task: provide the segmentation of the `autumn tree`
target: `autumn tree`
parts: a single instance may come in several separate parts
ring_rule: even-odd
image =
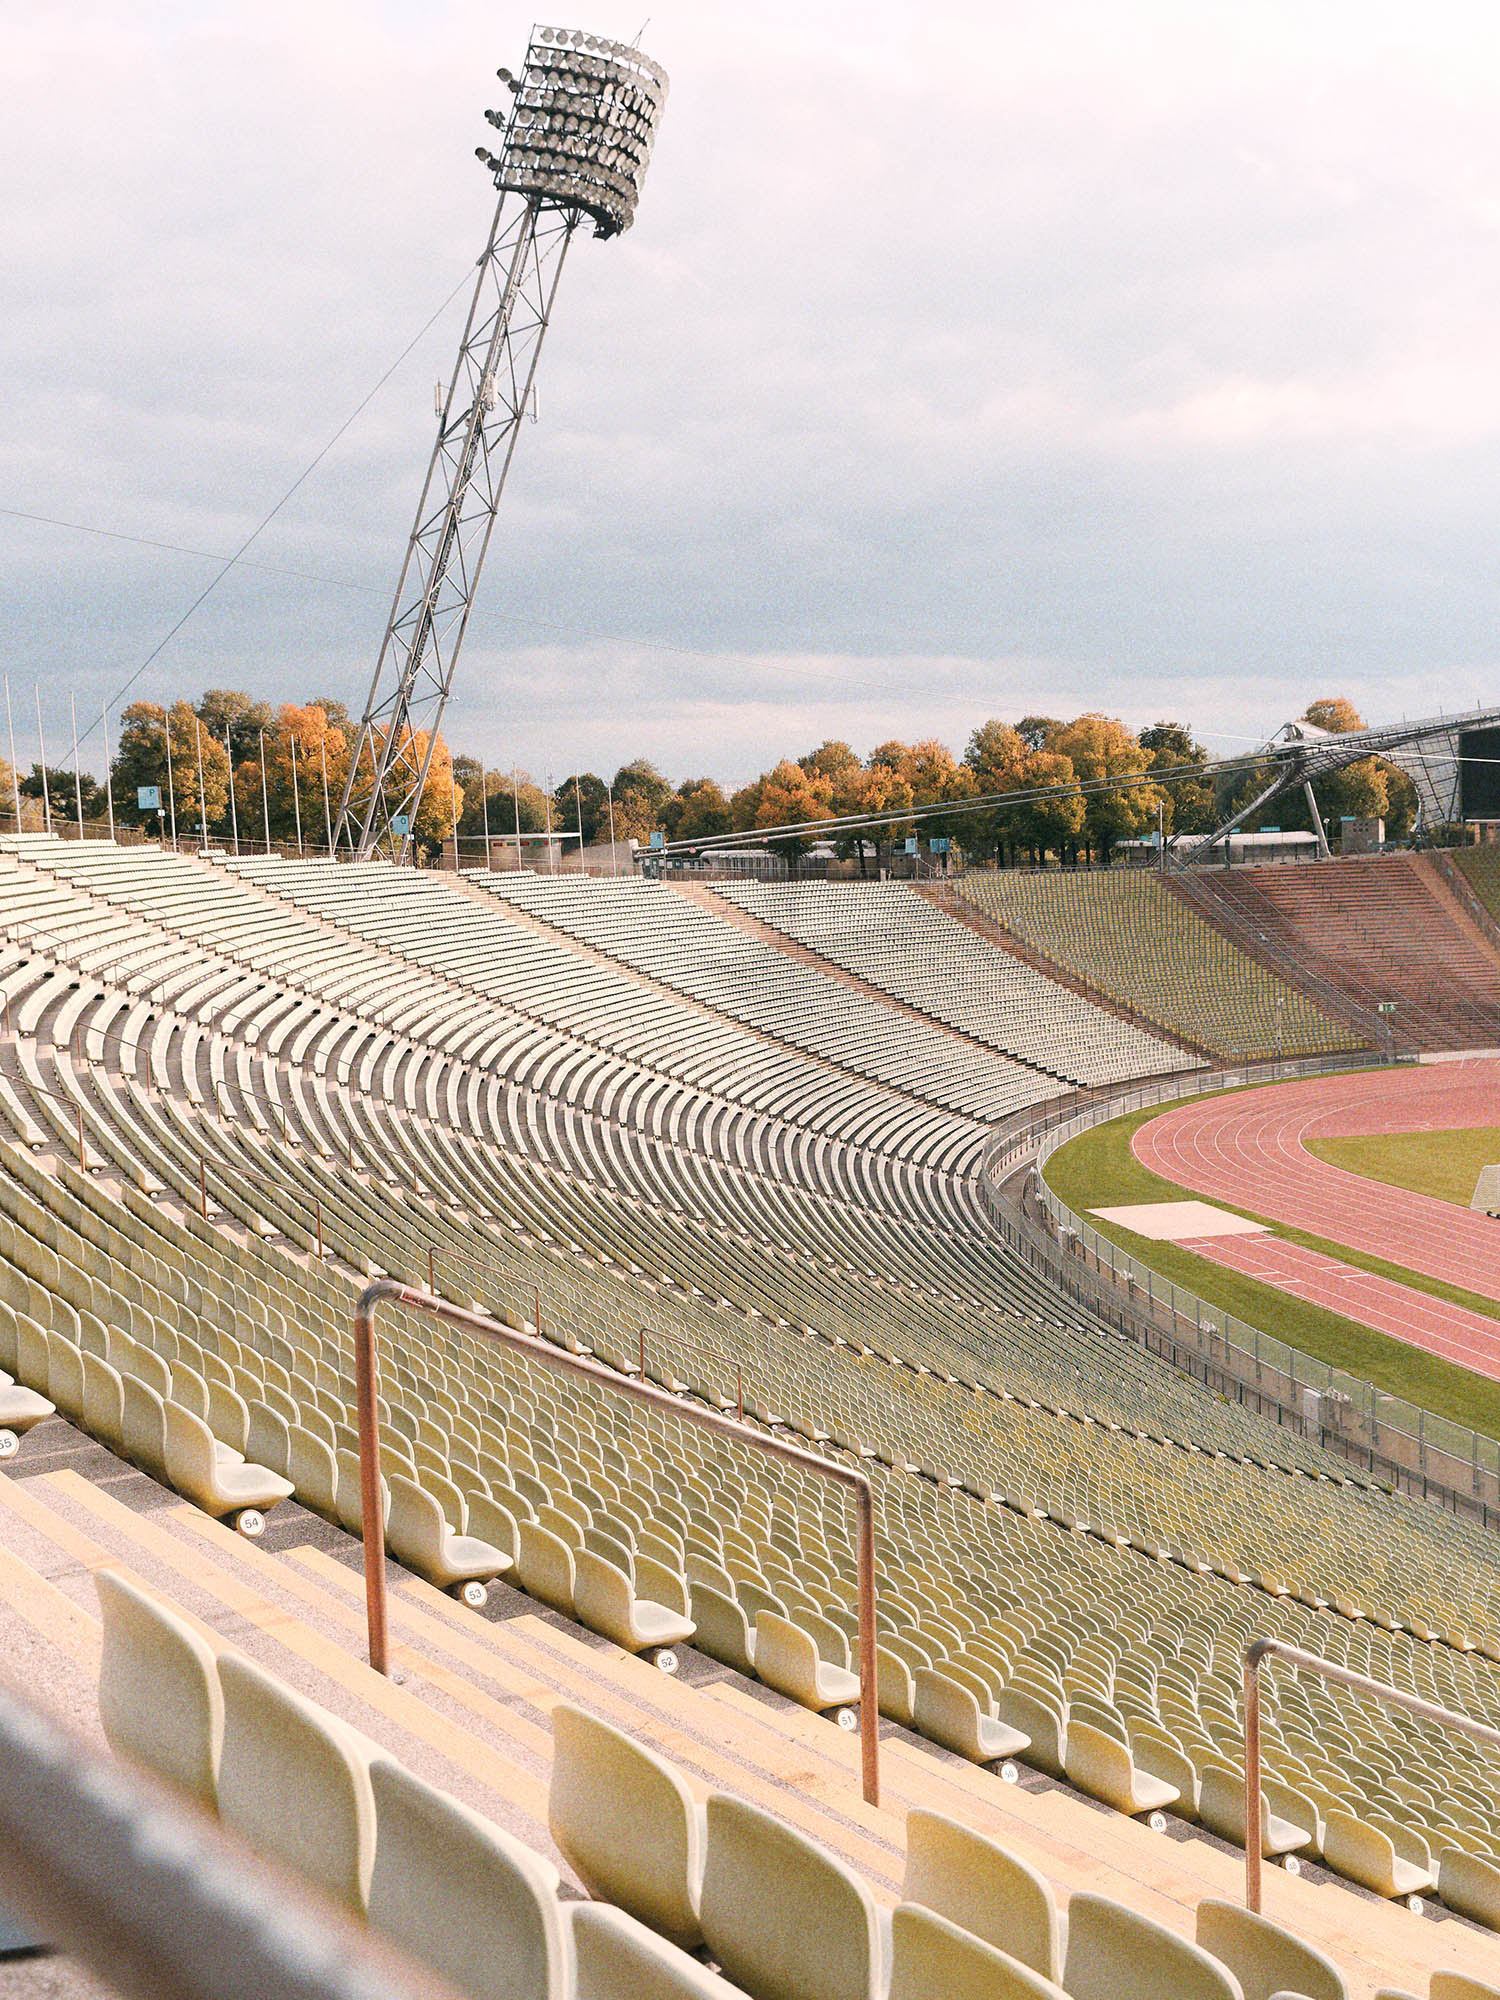
[[[1067,758],[1080,782],[1128,778],[1147,772],[1149,760],[1138,739],[1117,719],[1091,712],[1052,732],[1047,741],[1048,752]],[[1085,833],[1088,846],[1104,860],[1117,840],[1138,837],[1154,827],[1159,793],[1147,783],[1134,786],[1095,791],[1085,796]]]
[[[664,826],[669,838],[676,840],[710,839],[729,832],[732,824],[729,800],[719,785],[711,778],[702,777],[684,782],[664,807]]]

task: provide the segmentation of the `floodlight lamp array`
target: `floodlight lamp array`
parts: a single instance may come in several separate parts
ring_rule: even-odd
[[[492,172],[496,186],[557,207],[579,209],[594,219],[596,236],[609,237],[631,226],[669,85],[664,70],[635,47],[569,29],[536,28],[519,78],[500,70],[514,100],[507,114],[490,110],[485,116],[505,135],[499,156],[480,146],[476,154]]]

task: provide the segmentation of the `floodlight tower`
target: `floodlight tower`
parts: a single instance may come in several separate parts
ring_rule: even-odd
[[[498,70],[514,99],[507,112],[485,113],[503,137],[499,154],[476,148],[500,193],[365,709],[341,799],[334,842],[363,858],[379,848],[404,859],[454,674],[569,243],[586,216],[598,237],[618,235],[632,221],[668,88],[664,70],[634,47],[574,30],[535,28],[520,77]]]

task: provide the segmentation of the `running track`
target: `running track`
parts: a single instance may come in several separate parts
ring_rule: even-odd
[[[1309,1138],[1500,1125],[1500,1058],[1482,1058],[1389,1071],[1310,1079],[1183,1105],[1139,1127],[1132,1150],[1145,1167],[1182,1187],[1500,1301],[1500,1222],[1439,1200],[1387,1186],[1322,1162],[1304,1149]],[[1275,1238],[1251,1236],[1194,1241],[1185,1248],[1484,1372],[1500,1377],[1500,1323]]]

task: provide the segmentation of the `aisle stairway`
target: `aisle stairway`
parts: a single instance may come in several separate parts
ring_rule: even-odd
[[[392,1566],[396,1679],[384,1682],[362,1664],[363,1607],[355,1544],[292,1508],[276,1531],[281,1551],[250,1545],[53,1421],[0,1484],[0,1642],[11,1674],[31,1697],[97,1736],[93,1696],[100,1648],[92,1570],[117,1565],[282,1679],[382,1743],[414,1770],[489,1816],[563,1866],[545,1828],[553,1706],[570,1699],[649,1742],[683,1769],[696,1792],[731,1789],[813,1836],[858,1869],[883,1904],[899,1900],[906,1808],[920,1804],[964,1820],[1026,1857],[1062,1892],[1097,1890],[1189,1937],[1203,1896],[1239,1900],[1243,1868],[1238,1854],[1202,1836],[1156,1834],[1037,1776],[1013,1787],[896,1732],[886,1732],[883,1807],[874,1811],[859,1801],[856,1742],[695,1655],[683,1680],[673,1680],[497,1585],[489,1617],[478,1616]],[[1493,1976],[1494,1939],[1455,1919],[1428,1921],[1310,1874],[1297,1879],[1267,1870],[1266,1911],[1336,1959],[1358,1997],[1390,1985],[1423,1992],[1438,1965]]]

